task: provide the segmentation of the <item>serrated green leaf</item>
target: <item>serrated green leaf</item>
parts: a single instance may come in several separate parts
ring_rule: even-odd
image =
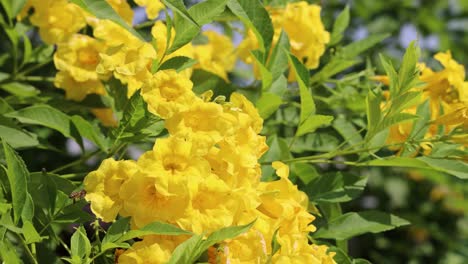
[[[197,27],[199,27],[199,26],[196,21],[192,18],[191,14],[187,11],[186,7],[184,4],[183,0],[163,0],[163,3],[166,5],[185,19]]]
[[[195,256],[196,252],[203,242],[203,235],[194,235],[189,239],[184,242],[178,246],[177,246],[173,252],[171,257],[167,263],[168,264],[188,263],[192,263],[196,260]]]
[[[157,221],[149,224],[137,230],[133,230],[129,231],[115,241],[113,242],[123,242],[137,237],[141,237],[147,235],[189,235],[193,233],[183,230],[175,226],[170,224]]]
[[[4,239],[0,240],[0,256],[1,256],[4,263],[19,264],[24,263],[20,258],[19,254],[16,250],[17,247],[12,245],[10,241],[7,239]]]
[[[37,139],[36,135],[28,133],[24,131],[13,128],[0,125],[0,137],[1,137],[9,144],[14,148],[20,148],[31,147],[39,145],[39,141]]]
[[[108,149],[108,142],[104,135],[100,132],[98,128],[94,126],[86,120],[81,117],[82,116],[75,115],[71,117],[72,124],[74,125],[81,136],[86,138],[97,145],[101,150],[107,153]]]
[[[334,120],[333,125],[334,129],[341,135],[350,146],[355,146],[358,144],[363,142],[363,139],[361,135],[352,123],[347,121],[342,115]]]
[[[366,100],[367,128],[368,132],[366,136],[366,137],[369,141],[374,135],[378,125],[380,123],[381,117],[381,111],[380,104],[382,99],[381,98],[380,94],[376,95],[373,91],[369,91],[367,97],[366,96]]]
[[[420,160],[424,162],[434,169],[453,175],[461,179],[468,179],[468,165],[467,163],[460,160],[443,159],[426,157],[418,157],[418,160]]]
[[[408,221],[397,216],[377,211],[367,211],[363,212],[350,212],[333,219],[327,223],[327,225],[319,229],[313,236],[315,238],[323,238],[341,240],[346,240],[355,236],[367,233],[378,233],[393,229],[402,226],[410,224]]]
[[[7,167],[7,174],[11,192],[15,225],[19,222],[23,212],[23,209],[28,201],[28,195],[27,186],[29,178],[29,173],[25,164],[21,157],[2,139],[3,146]]]
[[[91,253],[91,244],[87,236],[85,229],[81,225],[74,233],[71,238],[71,247],[70,247],[72,259],[77,257],[81,260],[84,260],[84,263],[88,263],[86,261],[89,257]]]
[[[237,226],[233,226],[222,228],[216,231],[215,231],[210,235],[209,235],[207,239],[203,241],[203,247],[199,250],[201,251],[200,253],[204,251],[214,244],[219,243],[223,241],[228,239],[232,239],[248,231],[254,224],[256,220],[255,220],[250,223],[245,225]]]
[[[159,70],[164,70],[173,69],[179,72],[183,70],[191,67],[197,63],[197,60],[192,59],[188,57],[181,56],[177,56],[171,58],[164,62],[160,65]]]
[[[221,14],[225,9],[226,4],[227,0],[209,0],[202,2],[198,3],[189,8],[188,11],[189,15],[200,25],[211,23],[215,17]],[[166,52],[166,54],[170,54],[193,40],[200,32],[200,27],[195,25],[179,15],[180,14],[175,14],[175,22],[174,20],[176,34],[173,42]]]
[[[348,4],[343,11],[338,15],[333,25],[333,30],[330,37],[330,41],[328,45],[332,46],[340,42],[343,37],[345,31],[349,25],[350,19],[350,10]]]
[[[28,124],[32,124],[45,126],[58,131],[67,137],[72,137],[71,133],[70,124],[70,120],[69,116],[58,110],[47,105],[35,105],[25,108],[21,109],[17,111],[5,114],[5,116],[18,119],[21,123]]]
[[[29,97],[36,96],[41,92],[31,85],[17,82],[10,82],[12,83],[8,83],[0,85],[0,88],[14,95],[21,97]]]
[[[414,41],[413,40],[407,48],[405,53],[403,59],[398,75],[398,92],[399,94],[403,93],[412,88],[412,85],[417,78],[419,74],[419,70],[418,69],[417,64],[419,57],[419,50]]]
[[[252,50],[254,51],[251,51],[252,56],[260,70],[262,85],[262,90],[265,91],[269,89],[272,83],[273,79],[273,78],[271,73],[264,64],[265,56],[261,51],[257,50]]]
[[[335,203],[351,201],[359,196],[364,189],[367,183],[367,177],[360,177],[350,174],[346,174],[339,172],[331,174],[323,175],[312,180],[307,186],[305,190],[310,200],[314,202],[329,203]]]
[[[289,64],[288,61],[288,54],[290,47],[289,40],[287,34],[282,30],[277,42],[273,49],[267,64],[267,69],[271,72],[272,80],[277,80],[281,76],[282,76],[287,69]]]
[[[122,19],[116,11],[104,0],[71,0],[71,2],[76,4],[99,19],[107,19],[112,21],[120,26],[124,28],[131,33],[136,37],[142,41],[145,41],[143,37],[135,30],[129,25],[128,25],[126,21]]]
[[[305,134],[314,132],[316,129],[322,126],[328,126],[333,120],[333,116],[319,115],[312,115],[302,123],[299,126],[296,133],[296,136],[300,136],[305,135]]]
[[[103,248],[107,243],[116,242],[120,238],[128,231],[130,223],[130,218],[128,217],[124,217],[119,219],[113,223],[112,224],[107,231],[105,236],[102,241]]]
[[[310,83],[309,82],[309,74],[307,68],[293,55],[289,53],[289,60],[295,73],[296,77],[300,90],[301,106],[300,121],[299,126],[305,122],[308,118],[315,114],[316,109],[314,101],[310,92],[306,84]]]
[[[40,235],[35,228],[33,224],[29,221],[24,221],[22,228],[23,234],[24,235],[26,244],[41,242],[43,238]]]
[[[228,0],[227,5],[232,12],[245,24],[254,32],[257,38],[259,44],[259,48],[262,53],[268,54],[270,49],[274,31],[269,14],[263,6],[260,1],[256,0]]]
[[[281,97],[275,94],[268,92],[264,92],[261,97],[257,100],[256,104],[256,108],[257,108],[260,115],[263,119],[266,119],[274,113],[279,107],[283,102]]]

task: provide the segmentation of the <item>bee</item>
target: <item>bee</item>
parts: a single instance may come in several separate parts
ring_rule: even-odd
[[[86,194],[86,192],[83,188],[82,190],[72,192],[69,196],[70,199],[73,199],[73,202],[79,201],[79,200],[84,198]]]

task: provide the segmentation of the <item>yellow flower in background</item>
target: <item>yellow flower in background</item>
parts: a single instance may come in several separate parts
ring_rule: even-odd
[[[98,169],[88,174],[84,181],[84,188],[87,193],[85,199],[91,203],[91,209],[95,215],[105,222],[109,222],[113,221],[121,210],[123,205],[119,193],[123,184],[130,179],[137,173],[138,169],[135,161],[116,161],[113,159],[107,159],[103,161]]]
[[[317,5],[311,5],[304,1],[293,3],[287,4],[283,14],[282,27],[288,35],[290,42],[292,54],[304,63],[307,68],[312,69],[317,68],[319,64],[319,60],[325,49],[325,45],[329,42],[330,36],[329,32],[326,31],[322,23],[320,16],[321,7]]]
[[[84,11],[76,5],[66,0],[29,0],[23,9],[19,17],[20,19],[26,16],[27,12],[33,7],[34,11],[30,18],[31,23],[39,28],[39,33],[43,41],[48,44],[56,44],[65,41],[74,34],[84,27],[86,24]]]
[[[65,98],[70,100],[79,101],[83,100],[87,95],[92,94],[97,94],[102,95],[106,93],[104,86],[100,80],[89,80],[81,82],[76,81],[70,73],[66,71],[58,71],[55,77],[54,84],[57,88],[61,88],[65,90]]]
[[[129,4],[128,4],[127,0],[106,0],[111,6],[119,15],[121,17],[130,25],[132,25],[133,15],[134,17],[133,11]]]
[[[267,9],[270,15],[274,29],[273,47],[278,40],[282,29],[288,35],[291,48],[291,53],[301,60],[308,69],[314,69],[318,67],[320,58],[325,51],[325,47],[330,39],[330,34],[325,29],[320,17],[321,6],[310,4],[302,0],[301,2],[289,3],[283,8],[269,7]],[[255,62],[249,51],[258,49],[259,45],[255,35],[251,30],[248,30],[246,37],[241,43],[238,48],[238,53],[242,60],[249,64]],[[294,75],[290,75],[289,80],[294,81]]]
[[[192,87],[193,85],[189,78],[182,74],[178,73],[174,70],[157,71],[142,87],[142,93],[143,99],[147,102],[149,111],[154,114],[164,119],[172,117],[175,113],[184,111],[189,108],[194,101],[198,99],[192,91]]]
[[[234,47],[230,38],[226,36],[215,31],[210,30],[202,33],[208,38],[208,43],[194,46],[194,58],[199,61],[194,68],[196,69],[198,68],[216,74],[228,82],[227,72],[231,71],[234,67],[236,56],[235,58]]]
[[[137,5],[145,7],[145,10],[148,18],[151,19],[155,19],[159,14],[159,12],[165,8],[164,4],[159,0],[135,0],[135,2]]]
[[[107,127],[117,127],[118,125],[118,123],[113,111],[112,110],[111,108],[94,108],[90,111],[101,121],[102,125],[103,125]]]
[[[422,88],[425,96],[429,99],[432,119],[436,119],[443,113],[447,114],[449,111],[441,111],[441,105],[444,110],[450,110],[444,108],[450,108],[450,105],[454,104],[463,103],[468,104],[468,82],[465,82],[465,67],[453,60],[450,51],[443,53],[438,53],[433,57],[437,60],[444,66],[443,70],[436,72],[422,64],[420,80],[426,83]]]

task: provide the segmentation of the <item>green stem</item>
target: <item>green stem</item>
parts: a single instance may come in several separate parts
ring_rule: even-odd
[[[54,82],[55,78],[53,77],[34,76],[33,76],[17,76],[15,79],[15,80],[20,81],[39,82]]]
[[[14,233],[18,238],[23,246],[26,252],[29,259],[30,259],[32,263],[37,264],[39,264],[38,263],[34,255],[31,251],[30,249],[23,238],[18,234]]]
[[[49,173],[56,173],[63,170],[74,166],[82,163],[89,159],[91,157],[99,153],[100,151],[101,150],[97,150],[85,155],[79,159],[75,161],[60,167],[53,170]]]

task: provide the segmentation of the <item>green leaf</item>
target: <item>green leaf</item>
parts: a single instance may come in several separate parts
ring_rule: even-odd
[[[293,55],[289,53],[289,60],[295,73],[298,84],[299,85],[301,102],[300,125],[305,122],[308,118],[315,114],[316,109],[314,101],[310,92],[307,86],[309,82],[309,73],[306,67]]]
[[[200,27],[199,26],[195,20],[193,19],[191,15],[187,10],[182,0],[163,0],[163,3],[166,5],[185,19],[190,22],[194,25],[198,27]]]
[[[403,58],[402,64],[399,70],[398,77],[399,80],[398,85],[398,93],[402,93],[412,88],[415,81],[419,75],[419,71],[417,67],[418,60],[420,52],[418,48],[413,40],[407,48]]]
[[[196,259],[194,255],[203,242],[202,239],[203,239],[203,235],[194,235],[189,239],[184,242],[178,246],[177,246],[173,252],[171,257],[167,263],[167,264],[190,263],[194,263]]]
[[[189,15],[196,21],[198,25],[202,25],[207,24],[212,22],[214,18],[222,13],[225,9],[226,4],[227,0],[208,0],[201,2],[194,5],[190,8],[188,10]],[[175,25],[175,30],[176,34],[173,42],[169,49],[166,52],[166,54],[170,54],[186,44],[192,41],[200,32],[200,27],[192,23],[177,13],[174,15],[175,19],[174,23]]]
[[[12,3],[12,18],[16,17],[20,12],[23,8],[27,1],[28,0],[13,0]]]
[[[87,236],[85,229],[81,225],[74,233],[71,238],[71,255],[72,259],[77,257],[81,260],[85,261],[81,263],[87,263],[87,261],[91,253],[91,244]]]
[[[67,115],[60,111],[47,105],[36,105],[21,109],[17,111],[5,114],[5,116],[18,119],[21,123],[28,124],[33,124],[45,126],[58,131],[67,137],[71,137],[70,123],[70,119]]]
[[[43,239],[40,235],[36,230],[32,223],[29,221],[24,221],[22,229],[26,244],[41,242]]]
[[[14,148],[22,148],[35,146],[39,145],[36,135],[20,130],[0,125],[0,137],[1,137],[9,144]]]
[[[402,226],[410,224],[408,221],[393,215],[377,211],[367,211],[363,212],[351,212],[342,215],[329,221],[327,225],[319,229],[313,236],[315,238],[323,238],[341,240],[346,240],[355,236],[367,233],[378,233],[396,228]]]
[[[272,135],[267,138],[267,144],[269,147],[268,151],[261,157],[260,162],[269,164],[274,161],[284,160],[291,159],[292,155],[289,149],[288,144],[284,138],[281,138],[276,135]],[[272,180],[276,178],[274,175],[274,170],[271,165],[262,166],[262,181]]]
[[[282,98],[279,96],[275,94],[268,92],[264,92],[261,97],[260,97],[256,103],[256,106],[260,115],[263,119],[266,119],[274,113],[283,103]]]
[[[270,17],[268,13],[259,0],[230,0],[226,3],[229,8],[248,28],[252,29],[256,36],[259,44],[260,51],[267,55],[269,52],[274,33],[273,28]]]
[[[11,192],[15,224],[18,223],[23,212],[23,209],[28,201],[28,196],[27,185],[29,178],[29,173],[24,162],[18,154],[3,140],[2,140],[5,156],[7,167],[7,174]]]
[[[338,15],[333,25],[333,30],[331,34],[330,41],[328,45],[332,46],[336,44],[342,40],[345,31],[349,25],[350,19],[350,10],[348,4],[343,11]]]
[[[335,254],[333,257],[333,258],[336,263],[345,264],[352,264],[351,260],[347,254],[341,249],[338,247],[333,247],[333,246],[328,248],[328,252],[334,252]]]
[[[124,234],[128,231],[130,223],[130,217],[125,217],[119,219],[112,224],[107,231],[105,236],[102,241],[103,248],[104,246],[105,248],[105,244],[118,241]]]
[[[73,124],[81,136],[86,138],[95,144],[103,151],[107,153],[108,149],[108,142],[104,135],[100,132],[98,128],[94,126],[86,120],[80,116],[76,115],[75,115],[71,117],[71,120]]]
[[[267,68],[271,73],[273,80],[277,80],[281,76],[282,76],[287,69],[289,64],[288,63],[288,54],[290,47],[289,40],[287,34],[282,30],[277,42],[273,49],[270,57],[267,64]]]
[[[337,56],[334,56],[320,71],[314,74],[310,80],[311,84],[325,81],[336,74],[341,72],[361,62],[361,60],[355,58],[345,59],[341,58]]]
[[[367,118],[367,129],[368,131],[366,137],[369,141],[374,135],[377,128],[378,124],[380,123],[381,117],[381,112],[380,103],[382,99],[381,98],[381,94],[376,95],[373,91],[369,91],[367,96],[366,98],[366,102],[367,108],[366,106]]]
[[[461,179],[468,179],[468,165],[467,163],[460,160],[443,159],[426,157],[422,156],[424,157],[418,157],[418,160],[420,160],[424,162],[434,169],[440,171],[453,175]]]
[[[183,230],[173,225],[167,223],[161,222],[153,222],[137,230],[133,230],[129,231],[122,236],[114,242],[123,242],[137,237],[141,237],[147,235],[189,235],[193,233]]]
[[[17,247],[12,245],[9,239],[3,239],[1,240],[0,241],[0,256],[2,257],[3,263],[14,264],[19,264],[24,263],[20,258],[20,256],[16,249],[17,249]]]
[[[29,97],[36,96],[41,92],[34,87],[28,84],[21,83],[17,82],[10,82],[12,83],[8,83],[0,85],[0,88],[14,95],[21,97]]]
[[[211,90],[213,91],[215,97],[219,95],[223,95],[227,97],[235,90],[232,85],[228,83],[220,77],[210,72],[202,70],[195,70],[192,75],[191,79],[194,85],[193,90],[196,94],[201,94],[206,91]]]
[[[166,61],[162,63],[162,64],[159,68],[159,70],[164,70],[173,69],[179,72],[183,70],[191,67],[197,63],[197,60],[192,59],[188,57],[180,56],[175,56],[177,57],[173,57]]]
[[[374,34],[369,37],[363,39],[358,41],[353,42],[350,44],[342,48],[339,52],[338,56],[342,57],[343,58],[353,58],[360,54],[361,53],[371,48],[377,44],[380,43],[390,35],[385,33],[386,34]]]
[[[262,87],[262,91],[265,91],[269,89],[272,83],[273,79],[271,72],[268,69],[264,64],[265,58],[264,53],[263,53],[258,50],[255,50],[251,51],[252,56],[255,60],[256,63],[260,70],[261,75]]]
[[[398,74],[390,59],[381,54],[379,54],[382,65],[390,81],[389,88],[391,96],[392,95],[397,95],[398,93]]]
[[[202,252],[209,248],[210,246],[228,239],[232,239],[248,231],[254,224],[256,220],[255,220],[250,223],[245,225],[237,226],[233,226],[222,228],[216,231],[215,231],[210,235],[208,237],[204,242],[203,240],[203,247],[199,250]]]
[[[354,125],[350,122],[348,122],[343,116],[339,116],[341,117],[336,118],[333,123],[333,127],[345,140],[350,146],[355,146],[358,144],[363,142],[363,139],[361,135],[356,129]]]
[[[76,4],[99,19],[107,19],[112,21],[120,26],[124,28],[131,33],[136,37],[142,41],[145,41],[143,37],[135,30],[129,25],[128,25],[126,21],[122,19],[116,11],[104,0],[71,0],[71,2]]]
[[[299,126],[296,133],[296,136],[299,136],[314,132],[316,129],[322,126],[328,126],[333,120],[333,116],[319,115],[312,115],[302,123]]]
[[[335,203],[351,201],[359,196],[364,189],[367,183],[367,177],[360,177],[350,174],[346,174],[339,172],[335,173],[323,175],[311,181],[307,186],[305,190],[310,200],[314,202],[324,202]]]
[[[274,233],[272,238],[271,245],[272,251],[270,256],[272,257],[273,256],[280,250],[281,246],[278,241],[277,238],[278,233],[279,229],[279,227]]]

